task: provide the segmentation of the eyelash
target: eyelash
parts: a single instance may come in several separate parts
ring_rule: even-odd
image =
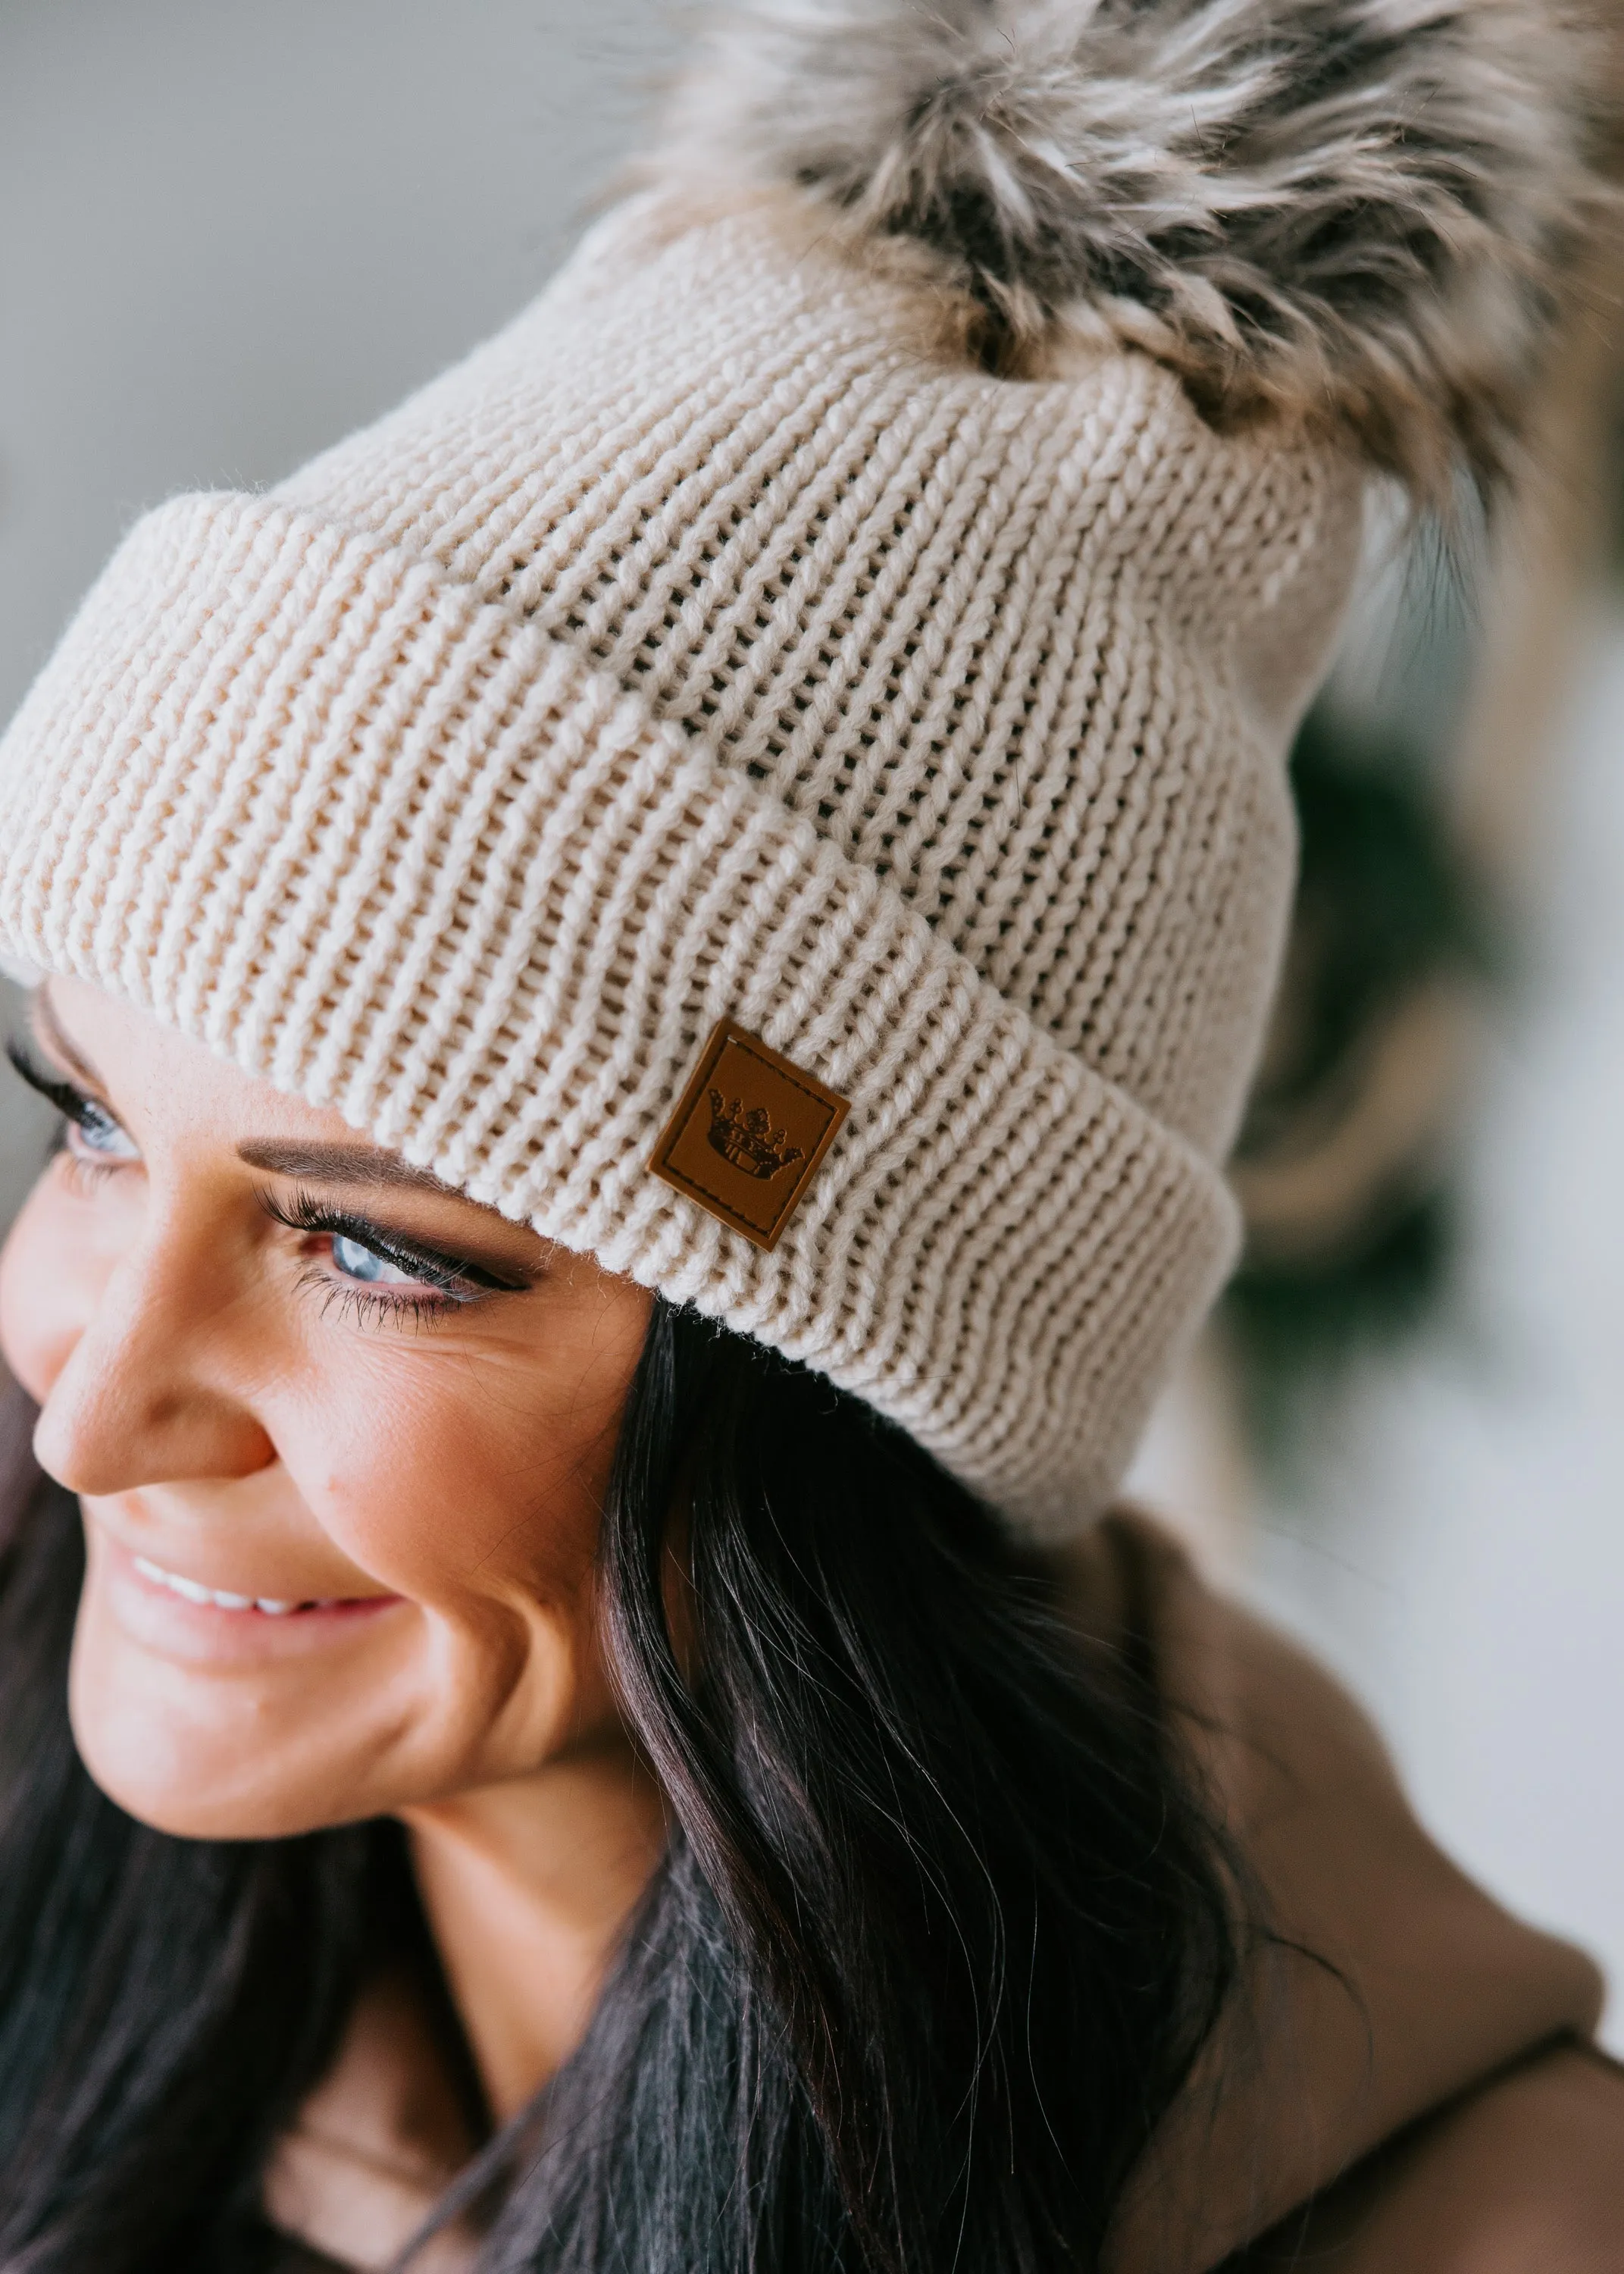
[[[34,1061],[19,1042],[11,1038],[5,1044],[5,1057],[21,1080],[55,1108],[62,1117],[64,1127],[58,1132],[50,1151],[64,1161],[80,1188],[97,1184],[125,1163],[117,1157],[102,1158],[71,1150],[66,1141],[66,1127],[70,1126],[87,1133],[97,1123],[120,1126],[108,1110],[74,1085],[55,1076]]]
[[[416,1247],[385,1233],[364,1217],[335,1210],[300,1187],[289,1201],[264,1188],[256,1196],[266,1213],[286,1228],[310,1236],[350,1239],[401,1270],[414,1274],[424,1282],[421,1291],[371,1289],[335,1278],[313,1261],[307,1263],[299,1284],[322,1295],[324,1315],[335,1306],[356,1324],[408,1323],[417,1327],[431,1324],[493,1293],[520,1291],[518,1287],[469,1261]],[[65,1123],[84,1131],[115,1118],[98,1101],[36,1063],[19,1042],[9,1040],[5,1055],[20,1079],[56,1108]],[[124,1163],[116,1158],[102,1159],[70,1149],[62,1133],[54,1148],[80,1187],[98,1183]]]
[[[369,1326],[410,1326],[415,1331],[435,1324],[479,1298],[433,1292],[417,1294],[403,1290],[389,1294],[357,1285],[342,1284],[328,1277],[317,1264],[311,1264],[302,1272],[298,1285],[319,1295],[321,1317],[336,1316],[362,1329]]]
[[[392,1292],[342,1282],[312,1261],[306,1268],[300,1284],[322,1294],[324,1315],[335,1307],[358,1325],[387,1322],[426,1325],[480,1300],[488,1292],[515,1291],[471,1263],[414,1248],[385,1234],[365,1218],[334,1209],[301,1187],[288,1201],[264,1188],[256,1195],[266,1213],[289,1229],[310,1236],[350,1239],[399,1269],[415,1274],[425,1283],[421,1292],[402,1290]]]

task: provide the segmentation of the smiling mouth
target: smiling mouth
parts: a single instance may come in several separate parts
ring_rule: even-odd
[[[168,1571],[145,1557],[135,1554],[131,1559],[133,1568],[146,1579],[166,1589],[194,1606],[214,1608],[226,1612],[284,1617],[305,1611],[331,1609],[343,1607],[350,1599],[312,1600],[301,1601],[252,1597],[210,1588],[183,1576]]]

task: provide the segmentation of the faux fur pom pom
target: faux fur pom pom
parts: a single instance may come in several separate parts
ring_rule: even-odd
[[[1522,400],[1550,324],[1554,287],[1597,200],[1598,57],[1561,0],[743,0],[718,16],[709,55],[679,101],[664,167],[717,187],[784,188],[818,205],[853,245],[895,256],[906,245],[965,312],[964,335],[994,368],[1041,372],[1066,333],[1105,326],[1177,368],[1203,411],[1222,424],[1274,411],[1351,435],[1370,461],[1436,499],[1462,465],[1492,486],[1513,455]]]

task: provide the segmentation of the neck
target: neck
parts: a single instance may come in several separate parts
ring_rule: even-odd
[[[628,1744],[620,1743],[553,1764],[529,1777],[404,1811],[422,1901],[492,2115],[500,2125],[518,2112],[568,2058],[583,2035],[622,1931],[664,1849],[665,1829],[658,1787]]]

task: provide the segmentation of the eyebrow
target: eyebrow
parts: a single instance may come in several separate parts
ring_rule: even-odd
[[[304,1141],[246,1141],[237,1147],[237,1156],[247,1165],[292,1179],[348,1186],[412,1188],[449,1197],[495,1215],[500,1213],[462,1193],[429,1171],[414,1167],[392,1153],[372,1146]]]

